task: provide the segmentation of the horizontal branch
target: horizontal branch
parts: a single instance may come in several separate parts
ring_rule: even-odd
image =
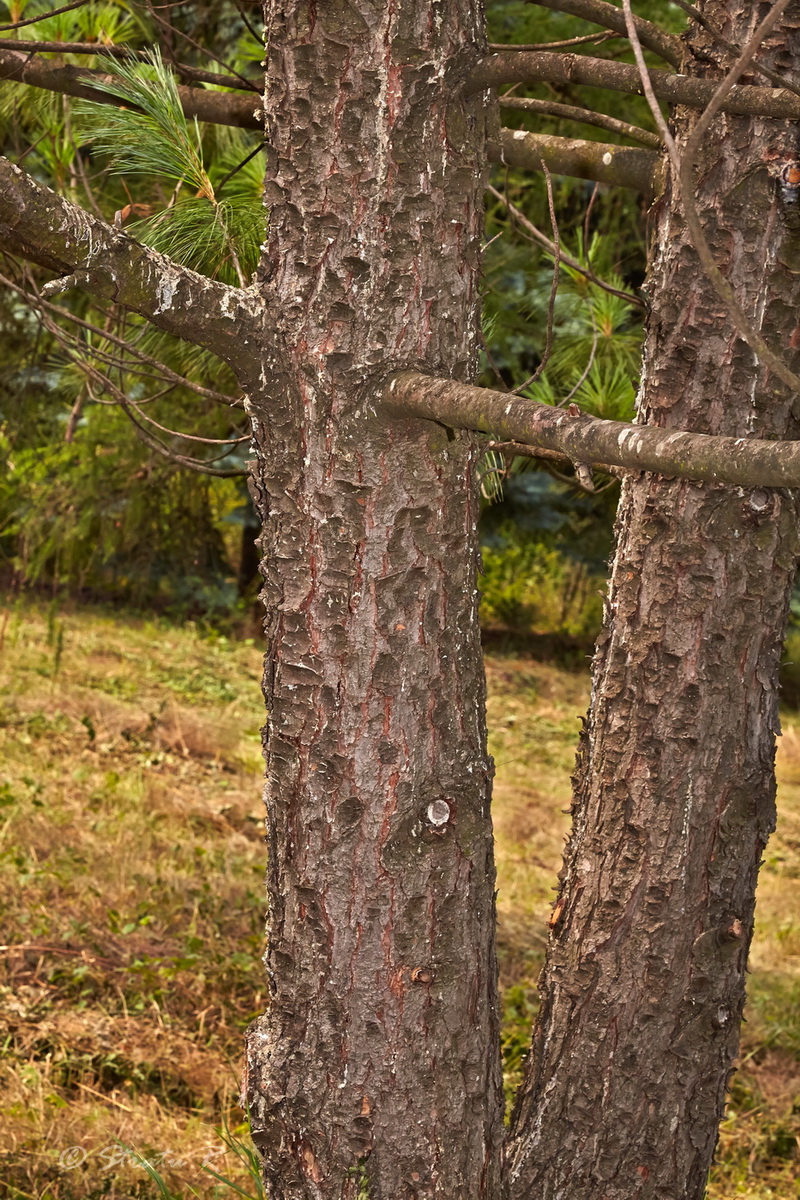
[[[23,51],[26,58],[39,53],[65,54],[117,59],[121,61],[150,63],[152,59],[149,52],[133,49],[128,46],[87,42],[39,41],[0,38],[0,50]],[[208,83],[237,90],[261,92],[263,87],[255,80],[248,81],[232,76],[226,76],[192,67],[182,63],[170,61],[168,65],[180,77],[191,81]]]
[[[0,49],[0,79],[23,83],[33,87],[119,107],[124,103],[119,98],[92,87],[92,82],[109,83],[113,78],[103,72],[28,56],[17,50]],[[185,115],[205,123],[227,125],[241,128],[263,130],[258,95],[232,94],[179,85],[178,90]]]
[[[660,150],[663,145],[660,135],[624,121],[592,110],[553,101],[511,96],[499,96],[500,107],[545,115],[577,123],[587,124],[631,139],[651,148]]]
[[[517,442],[567,454],[572,462],[653,472],[660,475],[749,487],[800,487],[800,441],[769,441],[692,433],[600,419],[573,413],[532,400],[409,371],[397,374],[384,385],[382,400],[387,411],[396,415],[421,417],[449,427],[484,432],[499,440]]]
[[[49,294],[75,286],[134,311],[150,320],[159,329],[210,349],[235,370],[242,362],[242,344],[249,334],[257,338],[260,328],[260,304],[255,294],[210,280],[127,236],[46,188],[7,159],[0,157],[0,248],[64,276],[60,286],[48,287]]]
[[[88,0],[72,0],[66,5],[56,9],[42,12],[31,17],[0,26],[0,31],[16,30],[23,27],[40,22],[84,6],[88,3]]]
[[[480,62],[467,79],[466,88],[469,93],[510,83],[533,83],[543,81],[560,84],[573,83],[640,95],[643,90],[638,68],[634,65],[581,55],[538,52],[506,52],[488,56]],[[723,105],[723,111],[747,115],[772,117],[778,119],[800,120],[800,97],[786,89],[743,85],[732,88]],[[718,88],[718,81],[669,73],[662,70],[652,69],[648,72],[656,98],[671,104],[681,104],[697,108],[706,108]]]
[[[613,31],[627,37],[625,18],[622,9],[604,0],[529,0],[540,6],[576,17]],[[646,47],[674,66],[679,66],[682,60],[682,45],[679,38],[667,32],[657,25],[640,17],[636,17],[635,22],[640,41]]]
[[[656,169],[659,162],[659,155],[656,151],[578,139],[571,139],[517,130],[501,129],[499,141],[488,145],[488,153],[491,161],[524,169],[542,171],[542,163],[553,173],[634,189],[649,198],[654,194]]]

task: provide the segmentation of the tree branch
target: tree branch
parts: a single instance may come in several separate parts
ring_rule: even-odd
[[[548,100],[499,96],[500,107],[522,111],[538,113],[573,122],[591,125],[629,138],[651,148],[660,150],[663,144],[659,135],[629,123],[592,110]]]
[[[493,186],[489,185],[486,190],[507,209],[513,225],[520,226],[525,236],[541,245],[554,256],[556,251],[554,243],[548,238],[513,204]],[[597,276],[589,266],[581,263],[561,248],[559,255],[560,263],[573,269],[600,288],[630,304],[644,308],[644,303],[636,294],[615,288]]]
[[[708,278],[725,306],[734,327],[762,363],[770,368],[793,391],[800,391],[800,378],[768,345],[746,316],[730,283],[724,276],[717,265],[705,235],[696,205],[693,161],[702,140],[737,80],[750,64],[761,43],[783,14],[790,0],[778,0],[756,29],[734,65],[716,89],[713,98],[700,117],[681,154],[658,105],[649,83],[646,66],[633,23],[630,0],[623,0],[625,15],[630,24],[630,35],[645,94],[654,119],[661,129],[684,207],[684,217],[695,249]]]
[[[508,83],[533,83],[541,81],[562,84],[574,83],[639,95],[643,90],[637,66],[581,55],[538,52],[506,52],[489,56],[482,60],[469,76],[466,85],[467,94]],[[778,119],[800,120],[800,97],[785,88],[769,88],[750,85],[737,85],[731,89],[722,106],[724,111],[747,115],[772,117]],[[703,109],[710,103],[718,87],[716,81],[669,73],[662,70],[650,69],[648,73],[655,96],[662,101]]]
[[[488,144],[488,154],[491,161],[525,169],[541,171],[543,162],[551,172],[634,189],[649,198],[654,194],[656,169],[660,158],[655,151],[577,139],[570,139],[518,130],[501,129],[499,142]]]
[[[675,477],[751,488],[800,486],[800,442],[773,441],[708,435],[600,419],[567,411],[528,399],[408,371],[388,379],[382,390],[383,410],[397,416],[426,418],[448,427],[483,432],[498,440],[516,442],[566,454],[573,463],[618,467]]]
[[[528,0],[543,7],[577,17],[627,37],[627,31],[624,16],[620,8],[603,0]],[[680,39],[641,17],[636,17],[636,27],[641,43],[665,60],[675,66],[679,66],[682,60],[683,48]]]
[[[43,12],[31,17],[4,25],[0,25],[0,32],[17,29],[34,24],[61,14],[86,6],[89,0],[73,0],[65,6],[56,9]]]
[[[38,41],[0,38],[0,50],[23,51],[26,57],[40,53],[69,54],[150,63],[152,59],[149,52],[133,49],[128,46],[90,42]],[[261,94],[262,87],[255,79],[247,82],[241,77],[226,76],[203,70],[176,61],[169,63],[170,68],[180,77],[191,81],[208,83],[237,90],[243,90]]]
[[[85,68],[59,64],[53,61],[29,56],[20,51],[0,49],[0,80],[9,80],[45,90],[87,99],[99,103],[121,106],[123,102],[118,98],[92,87],[92,81],[109,82],[111,77],[102,72]],[[182,86],[178,90],[185,116],[207,123],[227,125],[241,128],[263,130],[258,96],[238,95]]]
[[[242,347],[248,336],[259,337],[261,309],[257,295],[218,283],[184,267],[117,230],[44,187],[5,158],[0,158],[0,248],[68,277],[67,286],[78,286],[139,313],[164,331],[211,350],[236,371],[243,361]]]

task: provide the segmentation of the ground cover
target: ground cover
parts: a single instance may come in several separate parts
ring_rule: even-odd
[[[0,1200],[129,1200],[259,1196],[248,1160],[245,1116],[237,1104],[242,1031],[266,998],[261,966],[264,850],[260,789],[260,650],[251,642],[234,642],[197,628],[98,612],[17,605],[0,611],[0,1036]],[[505,1018],[504,1049],[509,1094],[521,1071],[567,816],[569,780],[580,715],[587,707],[589,675],[494,649],[487,658],[491,746],[497,762],[495,813],[498,846],[499,934]],[[786,715],[779,753],[780,827],[767,852],[760,890],[747,1026],[708,1200],[797,1198],[800,1116],[800,719]]]

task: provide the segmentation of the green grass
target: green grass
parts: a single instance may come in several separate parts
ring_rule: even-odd
[[[243,1193],[259,1199],[238,1092],[243,1029],[265,1002],[262,953],[264,847],[259,732],[262,716],[260,651],[253,645],[207,635],[197,628],[78,610],[46,613],[24,606],[0,613],[0,885],[4,955],[0,976],[0,1129],[0,1200],[97,1200],[108,1197],[142,1200],[219,1200]],[[503,1044],[509,1094],[521,1077],[546,939],[546,925],[567,822],[569,779],[581,714],[588,700],[588,677],[522,656],[488,655],[490,745],[497,762],[495,813],[499,875],[499,939],[505,1018]],[[789,717],[780,748],[780,829],[768,848],[760,888],[747,1026],[708,1200],[796,1198],[800,1120],[800,722]]]

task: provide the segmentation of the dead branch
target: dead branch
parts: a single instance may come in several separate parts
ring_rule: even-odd
[[[571,15],[613,31],[627,37],[627,31],[622,11],[614,5],[603,0],[528,0],[543,7]],[[680,39],[664,30],[657,25],[637,16],[636,27],[641,43],[666,61],[675,66],[680,65],[683,55],[683,48]]]
[[[465,85],[468,93],[511,83],[532,83],[542,81],[561,84],[575,83],[638,95],[644,94],[637,66],[583,55],[538,52],[522,53],[505,52],[484,58],[469,76]],[[800,97],[785,88],[769,88],[750,85],[737,85],[727,92],[722,107],[724,111],[753,116],[764,116],[779,119],[800,120]],[[654,94],[661,101],[703,109],[710,103],[718,88],[715,81],[650,68],[648,74]]]
[[[489,43],[487,48],[493,51],[547,51],[572,47],[577,45],[600,44],[610,40],[619,38],[623,35],[611,32],[593,34],[557,41],[530,44],[508,43]]]
[[[663,476],[752,488],[800,486],[800,441],[776,441],[709,435],[601,419],[527,399],[407,370],[385,380],[379,393],[384,411],[392,415],[427,419],[447,427],[481,432],[499,441],[511,441],[564,454],[574,463],[620,467],[635,471],[649,471]]]
[[[545,176],[548,204],[554,247],[552,279],[547,309],[545,327],[546,333],[544,350],[541,360],[532,375],[521,384],[513,389],[513,394],[517,394],[537,381],[544,371],[552,354],[555,313],[555,306],[560,281],[561,247],[560,231],[556,215],[551,174],[543,161],[542,170]]]
[[[737,61],[719,85],[687,141],[681,154],[662,115],[647,76],[647,70],[632,18],[630,0],[623,0],[624,12],[628,21],[631,39],[646,98],[654,118],[662,131],[684,208],[684,216],[691,239],[707,277],[725,307],[735,329],[762,362],[795,392],[800,390],[800,379],[769,346],[753,326],[740,305],[733,288],[717,266],[701,223],[695,199],[694,160],[698,149],[715,116],[719,113],[737,80],[748,67],[764,38],[780,19],[790,0],[778,0],[765,18],[758,25]]]
[[[554,255],[556,246],[523,213],[495,188],[489,184],[487,191],[504,205],[515,223],[525,231],[531,239],[537,242]],[[562,250],[560,252],[560,262],[576,271],[600,288],[638,307],[644,307],[644,302],[633,293],[614,288],[596,275],[593,271]]]
[[[541,114],[597,127],[627,137],[653,149],[661,149],[662,141],[659,135],[629,123],[592,110],[548,100],[499,96],[500,107]]]
[[[652,150],[577,139],[571,139],[504,128],[500,130],[499,142],[489,143],[488,154],[490,161],[539,172],[543,161],[551,172],[628,188],[638,191],[648,198],[653,196],[656,186],[655,180],[659,156]]]
[[[76,283],[101,299],[111,300],[142,315],[164,331],[211,350],[236,371],[241,371],[243,339],[263,337],[260,300],[254,292],[227,286],[211,280],[179,264],[112,227],[44,187],[5,158],[0,158],[0,249],[56,271],[61,276],[76,275]]]
[[[673,0],[674,3],[690,16],[704,29],[724,48],[736,58],[742,53],[741,48],[727,39],[719,29],[694,5],[685,0]],[[773,82],[777,87],[786,89],[800,96],[800,85],[796,85],[776,71],[755,60],[751,64],[752,70]]]
[[[36,15],[25,19],[0,26],[0,32],[18,29],[85,6],[90,0],[72,0],[72,2],[60,8],[39,13]]]
[[[126,46],[108,45],[97,43],[19,40],[20,39],[0,39],[0,49],[18,51],[22,48],[26,55],[45,53],[84,55],[102,58],[112,58],[121,60],[148,63],[151,59],[147,52],[136,50]],[[223,87],[260,93],[260,86],[255,80],[247,84],[242,81],[242,77],[224,76],[176,62],[170,62],[169,66],[182,78],[217,85]]]

